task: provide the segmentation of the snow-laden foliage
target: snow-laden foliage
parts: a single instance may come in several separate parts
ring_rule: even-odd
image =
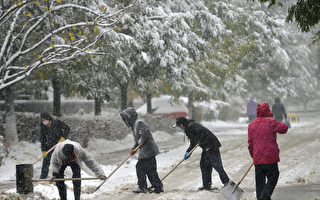
[[[284,98],[293,97],[311,97],[308,91],[298,93],[298,87],[309,88],[311,93],[315,91],[318,83],[313,75],[315,63],[314,53],[312,53],[312,47],[305,34],[302,34],[292,25],[285,23],[285,17],[286,7],[278,7],[270,9],[264,5],[259,3],[240,1],[221,1],[208,4],[213,12],[220,17],[230,31],[230,34],[223,38],[222,42],[217,44],[215,49],[222,52],[216,55],[224,55],[219,60],[220,64],[225,63],[228,67],[232,67],[238,75],[245,80],[241,82],[235,82],[236,79],[232,78],[234,84],[230,84],[226,79],[222,79],[222,83],[218,89],[225,96],[234,99],[238,96],[238,102],[251,96],[263,101],[272,101],[274,97],[279,96]],[[243,89],[237,91],[228,86],[235,85]]]
[[[95,45],[98,40],[102,35],[111,30],[122,15],[131,5],[124,7],[120,4],[110,7],[104,3],[97,1],[63,1],[59,0],[37,1],[39,0],[29,1],[2,1],[0,8],[0,27],[1,31],[0,48],[0,90],[27,77],[36,69],[44,66],[51,67],[58,63],[61,63],[75,58],[79,55],[97,53]]]
[[[254,97],[258,100],[272,101],[274,97],[307,99],[312,98],[317,89],[319,80],[316,76],[318,67],[314,48],[309,45],[308,36],[299,32],[294,25],[285,22],[287,9],[294,1],[289,1],[282,7],[270,7],[257,1],[233,0],[208,1],[172,0],[158,1],[138,0],[131,6],[124,0],[118,2],[130,7],[124,14],[119,5],[106,5],[101,1],[80,1],[70,2],[65,5],[74,5],[71,12],[62,13],[58,10],[67,7],[57,1],[51,1],[53,12],[43,12],[40,16],[49,15],[39,27],[30,30],[30,39],[20,49],[17,36],[24,35],[23,28],[12,31],[15,48],[3,43],[1,58],[1,83],[3,87],[17,81],[37,67],[48,66],[54,62],[61,62],[76,57],[74,64],[63,63],[71,67],[61,67],[58,71],[73,76],[67,80],[73,84],[69,92],[82,90],[83,95],[103,97],[107,95],[113,99],[119,92],[125,97],[129,90],[133,89],[142,96],[148,93],[156,94],[167,93],[176,96],[187,96],[197,100],[213,98],[242,105],[247,97]],[[10,21],[23,6],[16,6],[16,12],[1,18],[4,29],[10,32]],[[38,8],[40,14],[42,4],[27,2],[26,8]],[[35,42],[53,33],[36,48],[30,49]],[[15,17],[20,24],[27,21],[28,11],[25,17]],[[14,50],[20,55],[8,66],[9,58],[15,55]],[[7,32],[3,32],[1,41],[9,43],[11,39],[6,39]],[[30,48],[27,55],[19,52],[25,52],[26,45]],[[88,54],[82,60],[75,55]],[[29,24],[37,21],[31,17]],[[100,51],[103,55],[92,55]],[[84,8],[87,12],[78,12]],[[18,75],[19,70],[23,76]],[[97,43],[97,37],[101,39]],[[80,30],[82,34],[79,38]]]

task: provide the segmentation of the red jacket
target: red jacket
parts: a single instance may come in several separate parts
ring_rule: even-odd
[[[276,133],[281,133],[283,134],[287,132],[288,126],[282,122],[276,121],[273,117],[272,113],[270,110],[269,106],[266,102],[262,102],[257,105],[257,117],[254,121],[249,124],[248,131],[248,147],[250,154],[253,159],[255,165],[258,164],[267,164],[276,163],[280,161],[279,154],[279,150],[277,142],[277,137]]]

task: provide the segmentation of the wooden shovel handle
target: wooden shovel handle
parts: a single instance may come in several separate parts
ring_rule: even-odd
[[[248,173],[254,164],[255,163],[252,163],[245,173],[241,179],[236,185],[232,193],[234,193],[240,184]]]
[[[35,182],[48,181],[75,181],[80,180],[78,181],[83,180],[101,180],[100,178],[96,177],[86,177],[82,178],[59,178],[49,179],[45,179],[31,180]]]
[[[117,168],[112,171],[102,183],[98,186],[97,187],[92,193],[96,192],[112,175],[128,160],[132,155],[130,153],[117,167]],[[138,146],[133,150],[136,151],[139,149],[139,146]]]
[[[161,180],[162,181],[170,174],[182,163],[185,159],[182,159],[169,173],[164,176]],[[198,144],[186,155],[189,156],[190,156],[193,151],[200,145]]]
[[[49,153],[53,150],[54,150],[57,144],[55,145],[46,152],[48,154]],[[34,165],[35,164],[43,158],[43,156],[39,157],[33,164]]]

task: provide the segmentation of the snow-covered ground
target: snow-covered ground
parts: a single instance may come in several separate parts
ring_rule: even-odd
[[[278,184],[272,199],[307,199],[320,199],[320,129],[320,118],[312,118],[302,118],[300,122],[294,123],[287,134],[278,136],[278,141],[281,153],[279,166],[280,176]],[[82,181],[82,199],[111,199],[116,200],[139,199],[148,200],[152,199],[165,200],[183,199],[188,200],[213,199],[225,199],[219,192],[198,191],[197,188],[202,185],[199,164],[201,150],[197,149],[189,159],[185,161],[163,181],[165,193],[159,194],[135,194],[130,191],[137,187],[137,180],[135,172],[136,156],[132,157],[115,173],[106,182],[97,192],[90,194],[102,181]],[[243,119],[238,122],[203,122],[201,123],[216,133],[222,144],[221,153],[224,167],[231,179],[238,182],[251,163],[247,148],[247,125]],[[15,180],[15,165],[20,164],[33,163],[40,155],[40,143],[31,144],[26,142],[22,142],[11,148],[9,156],[0,168],[0,180],[2,186],[10,180]],[[165,176],[183,157],[185,151],[188,146],[188,142],[183,143],[183,133],[179,132],[175,136],[164,132],[155,132],[153,134],[161,149],[166,141],[177,142],[177,146],[170,146],[170,150],[164,151],[157,157],[158,171],[161,178]],[[98,155],[102,152],[107,153],[130,150],[134,138],[130,135],[120,141],[112,141],[92,139],[87,149],[91,154],[97,157],[97,161],[101,163],[107,163],[108,160],[104,161]],[[55,199],[59,197],[57,187],[48,183],[41,182],[34,184],[35,195],[29,199]],[[254,176],[254,169],[252,169],[240,185],[245,191],[243,199],[255,199],[254,187],[255,183]],[[15,186],[11,181],[11,187],[5,187],[0,194],[0,199],[8,193],[13,195],[16,191]],[[105,164],[101,165],[107,176],[116,168],[116,164]],[[216,172],[213,170],[213,186],[220,188],[222,185]],[[72,182],[66,182],[68,189],[68,199],[73,199]],[[34,165],[35,180],[40,172],[41,162]],[[66,172],[66,177],[71,177],[71,169]],[[119,161],[127,157],[119,154]],[[89,177],[83,171],[82,177]]]

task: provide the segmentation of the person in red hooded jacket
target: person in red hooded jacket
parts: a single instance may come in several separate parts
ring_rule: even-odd
[[[265,102],[260,102],[257,106],[257,117],[254,121],[249,124],[248,129],[248,146],[249,152],[253,160],[255,167],[256,194],[257,200],[270,200],[273,192],[277,183],[279,175],[278,162],[280,161],[279,154],[279,150],[277,142],[277,132],[282,134],[287,133],[288,127],[284,122],[280,122],[273,118],[273,114],[270,110],[269,105]]]

